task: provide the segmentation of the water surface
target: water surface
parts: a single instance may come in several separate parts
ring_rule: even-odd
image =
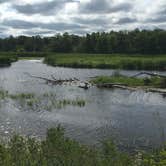
[[[34,93],[38,96],[47,92],[55,93],[59,99],[73,99],[80,98],[86,100],[86,107],[78,107],[68,106],[62,109],[55,109],[51,111],[44,110],[36,111],[28,110],[24,111],[11,102],[5,102],[1,101],[0,114],[0,133],[4,138],[8,137],[14,133],[19,133],[23,135],[40,138],[44,137],[48,128],[53,127],[60,123],[66,130],[66,135],[83,143],[91,145],[98,145],[103,140],[110,138],[116,140],[120,147],[129,148],[137,147],[142,148],[147,147],[156,146],[166,141],[165,133],[166,134],[165,128],[166,126],[166,98],[163,98],[160,94],[154,93],[146,93],[143,91],[132,92],[125,90],[115,89],[117,90],[98,89],[93,87],[88,90],[84,90],[76,87],[77,86],[54,86],[48,85],[43,81],[35,78],[29,77],[26,73],[37,76],[41,76],[49,78],[53,75],[58,79],[63,78],[71,78],[75,77],[85,81],[90,77],[101,75],[110,75],[115,71],[111,70],[91,69],[76,69],[57,67],[51,67],[44,64],[39,60],[20,60],[17,62],[13,63],[11,67],[7,68],[0,68],[0,87],[6,90],[13,94],[25,92]],[[133,75],[137,73],[137,71],[120,71],[126,75]],[[161,74],[166,74],[165,72],[161,72]]]

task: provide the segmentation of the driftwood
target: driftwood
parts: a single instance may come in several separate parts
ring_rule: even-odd
[[[35,76],[28,73],[24,73],[31,77],[39,79],[46,81],[46,83],[49,83],[53,85],[63,85],[67,83],[72,83],[78,87],[81,88],[85,89],[89,89],[92,85],[89,82],[85,81],[80,81],[80,80],[76,78],[64,79],[56,79],[52,74],[51,77],[53,79],[44,78],[46,77]],[[93,86],[95,86],[99,88],[117,88],[127,90],[133,91],[140,90],[140,89],[145,91],[148,92],[152,92],[159,93],[163,95],[166,95],[166,89],[154,88],[146,88],[134,87],[130,87],[125,84],[119,83],[104,83],[102,84],[93,84]],[[161,75],[154,73],[142,72],[132,77],[136,77],[140,75],[145,74],[153,76],[158,76],[164,78],[166,78],[166,76]]]
[[[115,83],[106,83],[102,84],[97,84],[95,85],[99,88],[117,88],[127,90],[134,91],[138,90],[138,88],[130,87],[125,84]]]
[[[113,85],[114,88],[117,88],[126,90],[135,91],[139,89],[137,88],[127,86],[119,85]]]
[[[51,83],[56,85],[57,83],[57,85],[60,84],[68,82],[79,81],[79,80],[75,78],[71,79],[57,79],[52,75],[51,74],[52,79],[49,79],[44,77],[34,76],[28,73],[24,73],[31,77],[39,79],[44,80],[48,83]]]
[[[81,88],[86,89],[90,88],[91,84],[89,82],[85,82],[81,81],[80,80],[76,78],[64,79],[56,79],[52,74],[51,77],[53,79],[49,79],[44,77],[35,76],[28,73],[24,73],[30,77],[36,78],[39,79],[46,81],[47,84],[49,84],[49,83],[53,85],[64,85],[68,83],[72,83],[76,85],[77,87]]]
[[[149,92],[154,92],[159,93],[166,94],[166,89],[154,88],[149,88],[145,90]]]
[[[143,90],[146,92],[161,93],[159,94],[166,95],[166,89],[156,88],[148,88],[134,87],[130,87],[126,85],[122,84],[117,84],[119,83],[115,84],[109,84],[111,83],[107,84],[97,84],[95,85],[99,88],[116,88],[126,90],[132,91]]]
[[[99,88],[112,88],[116,86],[127,86],[125,84],[115,83],[104,83],[102,84],[97,84],[95,85]]]
[[[159,74],[157,73],[145,72],[141,72],[131,77],[137,77],[141,75],[147,75],[151,76],[156,77],[166,78],[166,76],[164,75]]]

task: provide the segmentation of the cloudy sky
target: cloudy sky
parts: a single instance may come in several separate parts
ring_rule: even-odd
[[[37,35],[48,36],[53,35],[57,33],[62,33],[67,32],[82,35],[95,31],[125,30],[129,30],[137,28],[144,29],[150,29],[159,28],[166,29],[166,0],[0,0],[0,37],[5,37],[11,35],[15,36],[22,35]]]

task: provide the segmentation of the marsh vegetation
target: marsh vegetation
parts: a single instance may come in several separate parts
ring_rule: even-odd
[[[89,147],[81,144],[74,140],[67,138],[64,134],[64,129],[59,126],[48,130],[45,140],[40,141],[33,138],[27,137],[26,138],[18,135],[14,135],[9,142],[4,144],[0,143],[0,164],[4,166],[12,166],[10,165],[17,166],[51,166],[55,165],[62,166],[94,166],[109,166],[107,165],[116,166],[165,166],[166,151],[164,147],[161,149],[155,150],[151,152],[138,152],[134,154],[124,153],[126,152],[120,152],[116,146],[111,140],[103,141],[102,146],[99,148]]]
[[[1,54],[0,52],[0,67],[10,66],[12,62],[18,61],[16,60],[18,59],[17,56],[8,54],[7,52],[5,56],[5,54]]]
[[[119,84],[117,83],[123,84],[127,86],[134,87],[145,87],[162,88],[166,88],[166,78],[162,78],[155,76],[157,77],[152,77],[138,78],[126,76],[120,75],[116,75],[112,76],[99,76],[92,79],[91,80],[92,83],[95,84],[103,84],[108,83]]]
[[[68,106],[79,107],[84,107],[86,103],[87,102],[83,99],[78,98],[74,99],[58,99],[55,93],[45,93],[39,96],[37,96],[33,93],[25,93],[11,94],[10,95],[8,91],[1,89],[0,92],[0,98],[1,102],[6,102],[10,99],[14,101],[17,106],[18,104],[20,109],[21,107],[21,110],[25,110],[25,111],[30,109],[31,110],[38,111],[42,110],[51,111],[54,109],[60,109],[64,108]]]
[[[92,68],[111,69],[117,69],[136,70],[166,70],[165,65],[166,67],[166,56],[147,56],[137,55],[109,54],[111,55],[103,54],[53,54],[51,55],[46,57],[44,61],[46,63],[53,66],[71,67],[74,68]]]

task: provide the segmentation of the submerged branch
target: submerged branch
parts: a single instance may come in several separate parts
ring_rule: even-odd
[[[51,77],[53,79],[49,79],[44,77],[34,76],[29,73],[24,73],[30,77],[36,78],[39,79],[46,81],[46,83],[51,83],[53,85],[63,85],[67,83],[72,83],[77,85],[77,87],[85,89],[87,89],[92,85],[88,82],[84,82],[76,78],[64,79],[56,79],[52,74]]]
[[[158,74],[158,73],[144,72],[140,72],[135,75],[131,77],[134,77],[132,78],[137,77],[141,75],[147,75],[151,76],[156,77],[166,78],[166,76],[164,75]]]

